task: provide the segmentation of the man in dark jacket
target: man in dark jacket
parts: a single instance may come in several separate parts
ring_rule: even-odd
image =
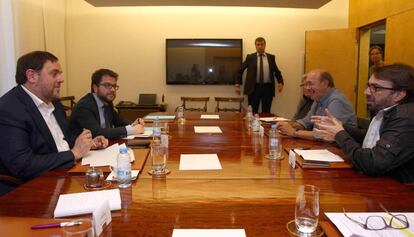
[[[365,93],[368,107],[376,113],[367,130],[362,130],[355,127],[344,126],[330,114],[326,117],[322,116],[316,116],[311,119],[325,140],[336,141],[352,163],[355,168],[368,175],[375,176],[387,175],[395,178],[403,183],[414,182],[414,67],[403,64],[393,64],[380,67],[374,69],[366,88]]]

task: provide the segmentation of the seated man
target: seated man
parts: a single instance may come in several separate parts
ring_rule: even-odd
[[[331,114],[327,112],[328,116],[318,116],[312,117],[312,121],[315,123],[316,131],[322,136],[324,140],[335,141],[341,148],[355,168],[365,174],[373,176],[378,176],[385,175],[393,177],[403,183],[410,182],[414,182],[414,68],[408,65],[400,64],[391,65],[374,68],[366,88],[365,93],[368,107],[376,113],[370,124],[369,128],[364,130],[342,124]]]
[[[116,92],[119,87],[117,84],[118,74],[108,69],[99,69],[93,73],[91,84],[91,93],[89,93],[79,100],[73,109],[70,121],[70,131],[74,134],[80,134],[85,128],[91,130],[93,136],[102,135],[107,138],[116,138],[125,137],[129,135],[139,134],[144,132],[143,121],[141,118],[132,123],[130,121],[123,118],[114,110],[113,101],[116,96]]]
[[[103,137],[92,138],[91,132],[87,130],[83,131],[76,139],[68,133],[66,115],[59,101],[60,87],[63,82],[62,70],[57,58],[48,52],[36,51],[20,57],[17,63],[16,76],[16,86],[0,98],[0,175],[14,181],[25,182],[47,171],[60,168],[69,168],[78,160],[88,153],[91,148],[105,148],[109,142]],[[0,183],[0,195],[13,189],[18,185],[2,179]]]
[[[310,97],[314,101],[310,110],[306,116],[302,119],[297,120],[294,122],[282,122],[278,123],[279,129],[284,134],[294,137],[309,139],[315,139],[312,132],[313,128],[313,124],[311,121],[311,116],[316,115],[325,115],[325,109],[329,109],[336,117],[345,124],[353,126],[357,126],[357,120],[352,106],[349,100],[340,91],[335,88],[332,76],[326,71],[318,69],[312,71],[307,74],[304,84],[304,89],[309,89]]]

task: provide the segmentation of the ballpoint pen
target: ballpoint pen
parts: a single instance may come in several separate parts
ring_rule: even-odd
[[[31,226],[31,229],[35,230],[36,229],[56,228],[65,227],[73,226],[77,225],[81,225],[83,223],[80,221],[72,221],[70,222],[62,222],[58,223],[42,224]]]

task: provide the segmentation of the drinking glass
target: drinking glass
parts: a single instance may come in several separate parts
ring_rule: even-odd
[[[165,174],[167,162],[167,152],[168,148],[164,147],[163,147],[159,144],[152,144],[151,147],[152,170],[152,174],[157,175]]]
[[[63,229],[64,232],[66,237],[92,237],[96,236],[94,234],[93,222],[89,219],[77,219],[79,220],[74,220],[74,222],[81,222],[83,223],[79,225],[69,226],[65,226]]]
[[[319,211],[319,190],[316,186],[310,185],[302,185],[298,187],[296,200],[295,215],[295,224],[298,231],[302,233],[307,234],[313,233],[316,229],[318,225]]]

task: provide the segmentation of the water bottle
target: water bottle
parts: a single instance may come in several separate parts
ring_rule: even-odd
[[[260,128],[260,119],[258,114],[255,114],[254,117],[252,124],[252,131],[255,132],[259,132]]]
[[[153,122],[153,142],[157,144],[160,144],[161,140],[161,131],[160,122],[158,116],[157,116]]]
[[[246,128],[247,130],[251,130],[253,118],[253,114],[251,105],[249,105],[247,111],[245,119],[246,121],[245,120],[246,124]]]
[[[130,156],[128,152],[128,148],[123,146],[124,147],[120,147],[119,152],[119,154],[117,158],[117,171],[116,178],[118,182],[118,187],[121,188],[127,188],[131,186],[131,160]]]
[[[277,129],[277,125],[275,124],[273,124],[269,133],[269,159],[279,159],[281,156],[281,137],[278,132]]]
[[[179,124],[183,124],[184,122],[184,110],[183,106],[179,106],[177,109],[177,119]]]

